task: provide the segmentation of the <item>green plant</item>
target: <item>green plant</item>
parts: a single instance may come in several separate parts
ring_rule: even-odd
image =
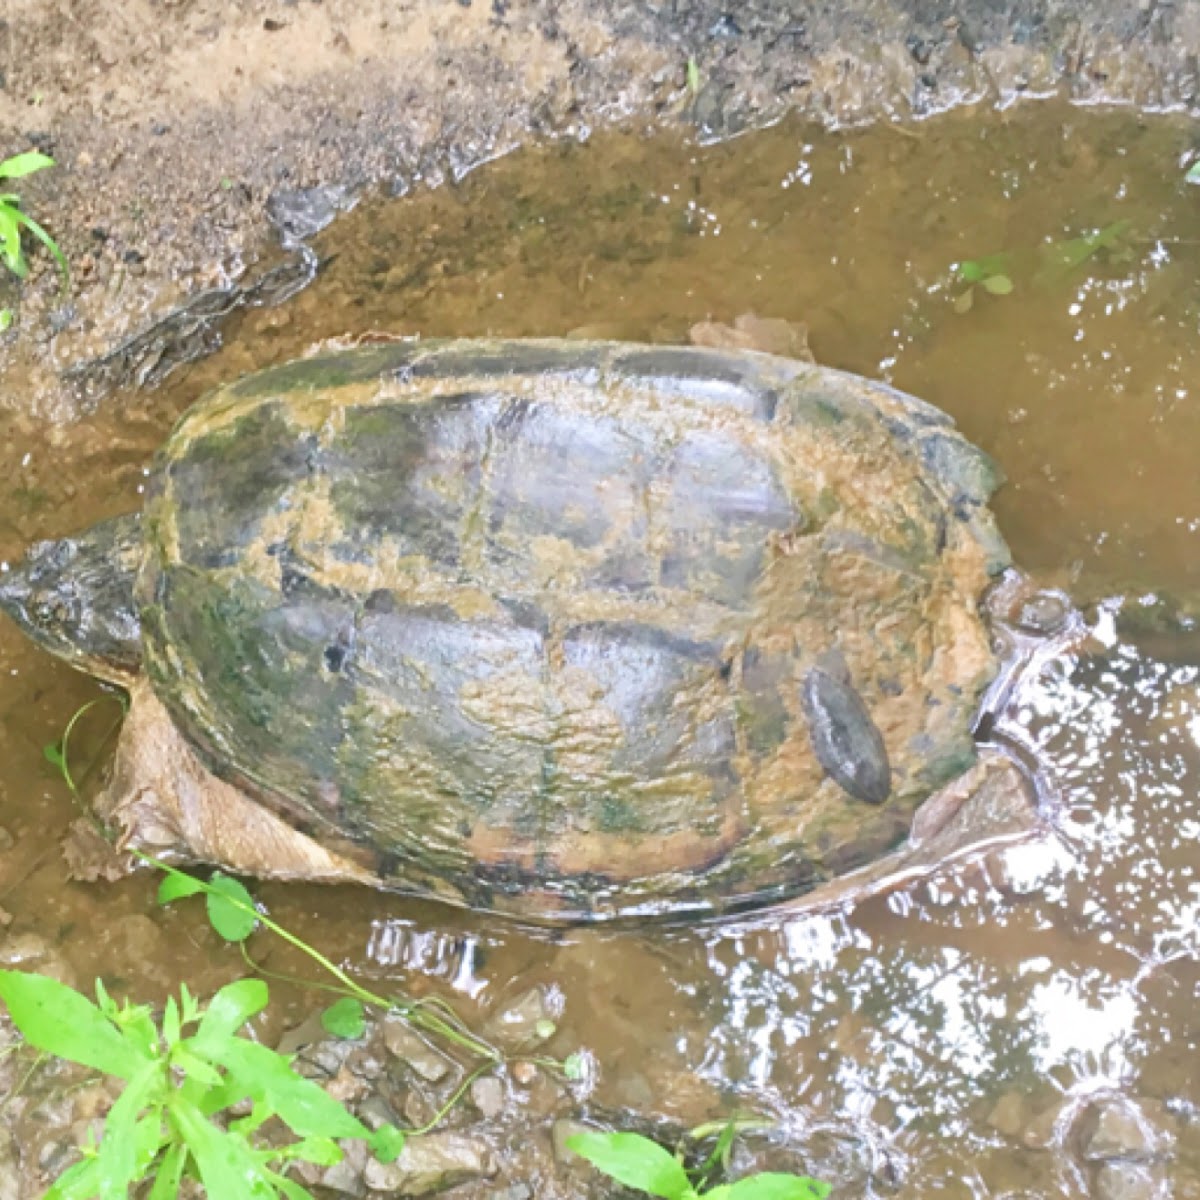
[[[1013,284],[1010,272],[1010,254],[1006,251],[974,260],[966,260],[957,264],[954,269],[957,280],[967,286],[958,292],[954,299],[955,312],[965,313],[973,307],[976,284],[992,295],[1005,295],[1012,292]]]
[[[28,264],[22,244],[23,230],[27,230],[45,246],[59,266],[65,284],[69,278],[69,269],[65,257],[54,240],[41,225],[20,207],[19,197],[15,192],[0,193],[0,260],[16,277],[24,279],[28,272]],[[18,179],[54,165],[54,159],[33,150],[0,161],[0,179]]]
[[[100,1142],[84,1146],[84,1158],[66,1170],[45,1195],[44,1200],[124,1200],[135,1183],[153,1181],[148,1200],[175,1198],[183,1178],[197,1179],[214,1200],[256,1200],[282,1196],[297,1200],[311,1195],[286,1175],[289,1163],[299,1160],[331,1166],[343,1156],[333,1138],[364,1139],[379,1159],[391,1162],[403,1148],[404,1134],[390,1126],[373,1133],[318,1085],[296,1073],[288,1058],[246,1037],[241,1031],[268,1003],[268,987],[261,979],[242,979],[219,990],[206,1007],[199,1004],[184,984],[178,1002],[171,997],[158,1024],[147,1005],[116,1004],[97,980],[97,1003],[52,978],[0,970],[0,993],[19,1032],[34,1048],[126,1081],[107,1117]],[[266,1145],[254,1135],[275,1117],[298,1139]],[[248,1100],[253,1105],[248,1115],[232,1118],[229,1109]]]
[[[1055,242],[1047,242],[1019,257],[1036,286],[1053,286],[1103,250],[1113,261],[1128,255],[1127,237],[1132,223],[1128,219],[1122,219],[1083,235]],[[961,285],[953,295],[953,308],[962,315],[973,308],[976,286],[993,295],[1008,295],[1013,292],[1017,254],[1012,251],[1003,251],[976,259],[964,260],[952,266],[954,282]]]
[[[567,1139],[567,1147],[617,1182],[665,1200],[824,1200],[831,1192],[830,1185],[802,1176],[772,1172],[755,1174],[734,1182],[708,1186],[716,1170],[727,1168],[733,1140],[740,1125],[732,1120],[723,1127],[714,1148],[699,1166],[689,1171],[678,1154],[673,1154],[651,1139],[629,1132],[575,1134]]]
[[[1129,248],[1125,243],[1132,224],[1128,219],[1122,219],[1088,233],[1064,241],[1047,243],[1040,247],[1041,264],[1034,280],[1041,284],[1053,283],[1089,260],[1101,251],[1106,251],[1109,257],[1114,259],[1128,256]]]
[[[65,288],[69,280],[68,264],[58,245],[42,226],[20,207],[19,195],[12,192],[0,192],[0,260],[18,279],[24,279],[28,273],[28,264],[23,247],[23,231],[27,230],[47,248],[59,266]],[[0,161],[0,180],[17,179],[54,165],[54,160],[34,150]],[[13,322],[13,311],[9,308],[0,308],[0,332],[7,330]]]
[[[335,982],[320,986],[343,996],[322,1016],[325,1027],[339,1036],[356,1036],[348,1031],[359,1027],[366,1006],[400,1015],[412,1025],[483,1061],[484,1070],[503,1063],[504,1055],[488,1042],[472,1033],[450,1005],[434,996],[415,1001],[401,997],[380,995],[365,988],[325,956],[261,911],[242,882],[218,872],[206,881],[146,855],[138,856],[165,873],[158,892],[159,902],[165,905],[190,896],[204,895],[209,923],[219,936],[240,946],[244,960],[255,972],[266,973],[250,956],[244,943],[260,925],[306,955],[332,977]],[[539,1059],[542,1064],[562,1070],[566,1065],[550,1059]]]

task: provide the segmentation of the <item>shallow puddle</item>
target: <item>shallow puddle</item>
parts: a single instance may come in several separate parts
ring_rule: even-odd
[[[1110,1089],[1160,1104],[1181,1127],[1168,1185],[1175,1195],[1196,1194],[1200,1137],[1187,1124],[1200,1107],[1200,1072],[1194,1071],[1199,829],[1194,792],[1200,766],[1200,646],[1180,630],[1129,643],[1114,628],[1115,597],[1144,608],[1151,592],[1188,606],[1200,593],[1200,409],[1191,391],[1200,373],[1200,188],[1183,181],[1196,136],[1183,122],[1041,107],[831,136],[791,124],[710,149],[608,136],[521,152],[436,191],[363,204],[314,243],[324,265],[316,283],[284,307],[247,312],[215,357],[175,374],[155,393],[112,396],[97,416],[69,430],[1,431],[0,558],[17,558],[26,542],[134,506],[145,462],[175,416],[215,381],[297,355],[321,338],[381,331],[429,336],[561,334],[684,341],[693,322],[755,313],[805,322],[816,359],[890,381],[947,409],[1010,477],[996,507],[1019,564],[1092,606],[1100,636],[1024,684],[1007,731],[1038,751],[1050,790],[1055,835],[1038,846],[1007,849],[833,917],[774,912],[691,928],[544,932],[351,889],[263,887],[273,914],[341,962],[412,991],[439,990],[471,1012],[545,981],[562,991],[566,1011],[552,1049],[589,1048],[599,1069],[598,1100],[695,1122],[741,1108],[780,1119],[798,1166],[845,1184],[838,1196],[886,1192],[889,1180],[923,1196],[1080,1195],[1089,1166],[1057,1142],[1075,1106]],[[0,901],[21,929],[51,936],[82,980],[98,972],[154,994],[181,977],[203,988],[240,966],[185,914],[154,914],[162,936],[148,944],[139,914],[153,910],[148,881],[86,886],[66,883],[55,849],[72,807],[41,751],[95,686],[31,650],[8,624],[0,626],[0,823],[17,842],[0,860]],[[98,713],[77,746],[80,762],[108,718]],[[952,263],[979,263],[973,286],[956,279]],[[304,969],[275,949],[270,967]]]

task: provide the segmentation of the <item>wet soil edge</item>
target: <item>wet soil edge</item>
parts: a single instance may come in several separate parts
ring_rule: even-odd
[[[45,262],[22,293],[22,320],[0,345],[4,405],[65,419],[90,396],[59,382],[70,365],[94,360],[186,298],[234,283],[282,234],[300,235],[372,186],[395,192],[452,179],[532,136],[583,136],[600,125],[677,126],[707,138],[728,137],[796,111],[829,124],[916,118],[969,102],[1005,104],[1024,96],[1065,94],[1077,101],[1191,109],[1197,97],[1200,2],[1021,0],[1002,6],[987,0],[857,0],[806,5],[768,0],[628,4],[613,0],[249,0],[234,8],[214,0],[20,0],[0,22],[0,156],[33,145],[55,155],[60,169],[21,182],[26,205],[54,230],[75,267],[71,295],[64,301]]]

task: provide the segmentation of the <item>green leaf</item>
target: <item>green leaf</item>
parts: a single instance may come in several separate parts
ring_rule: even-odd
[[[97,1180],[98,1169],[96,1159],[92,1156],[74,1164],[63,1173],[43,1195],[42,1200],[92,1200],[97,1194],[98,1185]]]
[[[38,1049],[123,1079],[132,1079],[144,1068],[147,1058],[137,1044],[125,1038],[88,999],[73,989],[50,978],[3,969],[0,973],[0,998],[4,1001],[17,1028],[29,1043]]]
[[[669,1200],[683,1200],[690,1188],[689,1179],[680,1163],[665,1149],[649,1139],[635,1133],[620,1132],[616,1133],[581,1133],[569,1137],[566,1142],[567,1147],[617,1182]]]
[[[149,1006],[145,1005],[133,1005],[127,1002],[110,1019],[120,1029],[127,1043],[134,1045],[149,1059],[158,1058],[160,1054],[159,1033],[154,1024]]]
[[[1095,232],[1061,242],[1041,247],[1045,265],[1038,275],[1044,279],[1052,279],[1057,275],[1068,272],[1080,266],[1100,250],[1113,247],[1122,240],[1132,225],[1130,219],[1121,219]]]
[[[219,1086],[197,1087],[194,1098],[189,1090],[189,1096],[200,1110],[207,1115],[214,1115],[246,1098],[250,1094],[237,1082],[224,1078]],[[190,1089],[192,1085],[190,1081],[185,1086]]]
[[[160,1064],[154,1063],[148,1068],[145,1074],[129,1084],[115,1102],[107,1117],[97,1159],[98,1167],[98,1194],[102,1200],[126,1200],[131,1185],[144,1177],[147,1169],[159,1150],[163,1139],[162,1120],[159,1109],[139,1118],[140,1111],[157,1091],[160,1100],[167,1084],[162,1075]]]
[[[722,1190],[722,1200],[825,1200],[832,1190],[829,1184],[790,1174],[774,1173],[762,1173],[738,1181],[728,1186],[728,1192]],[[709,1200],[717,1193],[709,1192]]]
[[[313,1200],[312,1194],[295,1182],[281,1175],[268,1171],[267,1176],[273,1186],[283,1193],[287,1200]]]
[[[229,1038],[196,1047],[205,1057],[225,1068],[231,1079],[251,1097],[269,1104],[276,1114],[297,1134],[365,1138],[370,1134],[364,1125],[316,1083],[297,1074],[285,1057],[266,1047],[240,1038]]]
[[[12,308],[0,308],[0,333],[4,333],[13,325],[14,315]]]
[[[178,1068],[189,1078],[209,1089],[216,1089],[222,1085],[223,1079],[219,1072],[206,1061],[190,1051],[186,1043],[180,1043],[174,1047],[170,1056],[171,1065]]]
[[[284,1160],[296,1159],[322,1166],[333,1166],[342,1160],[343,1152],[334,1140],[328,1137],[309,1137],[295,1143],[272,1150],[272,1156]]]
[[[987,292],[994,295],[1006,295],[1012,293],[1014,285],[1009,277],[1003,274],[990,276],[982,281],[982,285]]]
[[[699,66],[695,58],[691,57],[688,60],[686,70],[686,81],[689,92],[694,96],[698,94],[701,88],[701,74]]]
[[[343,997],[321,1013],[321,1024],[326,1031],[337,1037],[345,1039],[356,1039],[362,1036],[365,1030],[365,1018],[363,1004],[353,997]]]
[[[1184,176],[1185,181],[1189,183],[1200,183],[1200,158],[1191,164]]]
[[[406,1134],[395,1126],[385,1125],[374,1132],[370,1137],[368,1145],[372,1154],[380,1163],[387,1164],[396,1160],[402,1152],[407,1139]]]
[[[155,1174],[154,1184],[146,1200],[177,1200],[179,1188],[188,1153],[186,1145],[181,1142],[173,1142],[168,1148]]]
[[[20,226],[16,218],[17,209],[0,203],[0,257],[11,272],[19,278],[24,278],[27,273],[27,267],[21,249],[21,241]]]
[[[55,260],[63,277],[63,288],[69,283],[69,266],[63,253],[55,241],[43,227],[25,212],[18,209],[13,212],[18,222],[24,225],[43,245],[49,252]]]
[[[706,1158],[700,1168],[701,1172],[706,1172],[714,1167],[719,1163],[726,1171],[729,1166],[731,1152],[738,1133],[738,1122],[736,1116],[731,1116],[721,1128],[715,1144],[712,1150]]]
[[[990,276],[1009,273],[1010,252],[1005,251],[983,257],[977,260],[966,260],[957,264],[956,273],[959,280],[968,283],[981,283]]]
[[[97,976],[94,982],[94,989],[96,994],[98,1009],[105,1018],[115,1023],[120,1015],[120,1008],[107,991],[102,978]]]
[[[0,162],[0,178],[19,178],[55,165],[55,160],[44,154],[34,151],[29,151],[9,158]]]
[[[568,1080],[577,1081],[585,1078],[587,1072],[586,1061],[583,1054],[577,1052],[570,1055],[564,1060],[562,1069],[564,1075]]]
[[[169,872],[160,882],[157,894],[157,900],[159,904],[164,906],[175,900],[193,895],[204,890],[205,884],[201,880],[169,867]]]
[[[253,900],[246,888],[239,881],[219,873],[213,876],[206,889],[206,902],[209,921],[216,932],[227,941],[238,942],[245,940],[257,925],[257,916]]]
[[[182,1024],[189,1025],[200,1019],[201,1011],[199,1004],[184,981],[180,983],[180,993],[182,1005]]]
[[[196,1163],[201,1181],[209,1197],[224,1200],[272,1200],[272,1187],[263,1177],[261,1167],[248,1144],[236,1135],[220,1131],[189,1104],[172,1105],[172,1116]]]
[[[207,1053],[202,1047],[208,1044],[211,1039],[230,1038],[254,1016],[266,1008],[269,1000],[268,986],[264,981],[254,978],[245,978],[224,986],[214,995],[200,1021],[196,1035],[187,1041],[200,1053]]]
[[[268,1104],[261,1102],[256,1102],[249,1114],[230,1122],[228,1127],[235,1130],[247,1138],[275,1115]],[[266,1157],[270,1158],[274,1156],[274,1151],[270,1151]]]
[[[179,1007],[174,997],[168,997],[164,1009],[162,1025],[163,1037],[169,1047],[173,1047],[179,1040],[181,1035],[181,1023]]]

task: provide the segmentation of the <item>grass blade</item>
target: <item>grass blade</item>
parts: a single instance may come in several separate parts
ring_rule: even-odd
[[[13,179],[23,177],[38,171],[55,165],[55,160],[45,154],[35,151],[29,151],[14,156],[0,162],[0,178],[8,178]]]
[[[69,284],[70,278],[69,266],[65,257],[55,241],[40,224],[22,210],[13,208],[9,210],[18,222],[26,227],[45,247],[52,255],[60,269],[63,279],[63,288]]]

